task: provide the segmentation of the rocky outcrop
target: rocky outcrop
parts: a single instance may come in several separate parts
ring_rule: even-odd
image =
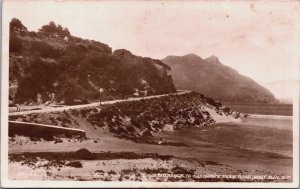
[[[77,102],[84,102],[96,100],[110,100],[132,96],[136,92],[138,96],[169,93],[176,91],[172,79],[168,72],[170,68],[159,60],[137,56],[124,49],[120,49],[113,52],[111,48],[106,44],[92,40],[86,40],[71,35],[67,29],[52,22],[48,25],[44,26],[37,32],[30,32],[18,19],[13,19],[11,23],[10,38],[9,77],[10,83],[18,83],[16,94],[11,96],[13,102],[20,103],[24,103],[35,102],[39,93],[42,97],[42,103],[49,101],[48,96],[54,92],[58,102],[64,102],[67,104],[73,104]]]

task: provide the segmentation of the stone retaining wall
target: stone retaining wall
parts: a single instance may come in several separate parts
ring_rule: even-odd
[[[9,136],[20,135],[24,136],[41,137],[61,136],[66,137],[75,137],[73,136],[85,137],[87,133],[83,130],[71,128],[66,128],[58,126],[47,125],[34,123],[25,122],[13,121],[9,121]]]

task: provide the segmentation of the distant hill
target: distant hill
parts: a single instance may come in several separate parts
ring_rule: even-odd
[[[205,59],[204,59],[194,54],[188,54],[184,56],[169,56],[162,60],[165,63],[171,67],[171,72],[175,85],[179,89],[185,89],[197,91],[213,98],[223,101],[245,103],[276,103],[277,101],[273,94],[267,89],[263,87],[251,79],[238,73],[236,70],[222,64],[216,56],[211,56]]]
[[[43,101],[48,101],[50,93],[55,93],[56,100],[68,103],[72,103],[79,100],[88,100],[111,99],[122,98],[126,96],[160,94],[174,92],[175,88],[172,79],[168,74],[170,67],[159,60],[137,56],[124,49],[112,51],[111,47],[98,41],[82,39],[78,37],[72,36],[68,29],[51,22],[47,25],[42,26],[38,32],[28,31],[26,27],[18,19],[14,18],[10,23],[9,68],[10,99],[15,102],[22,103],[36,100],[39,93]]]

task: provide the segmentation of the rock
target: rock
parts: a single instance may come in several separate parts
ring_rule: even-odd
[[[54,140],[55,145],[57,143],[62,143],[63,141],[61,139],[57,138]]]
[[[174,125],[170,124],[167,124],[165,125],[163,130],[166,131],[174,131]]]
[[[240,113],[235,111],[233,111],[231,115],[235,118],[238,118]]]
[[[83,167],[81,162],[79,161],[74,161],[67,163],[66,166],[72,167],[79,168]]]
[[[92,40],[85,40],[72,35],[66,37],[47,32],[38,32],[38,41],[34,35],[20,34],[21,30],[16,30],[16,32],[11,32],[11,46],[18,43],[22,51],[16,50],[9,58],[9,64],[10,68],[9,77],[10,82],[9,97],[11,100],[18,99],[18,103],[22,103],[31,98],[37,100],[37,91],[44,96],[52,87],[57,97],[54,99],[59,101],[63,100],[69,105],[85,104],[81,98],[88,101],[111,100],[134,93],[134,88],[139,89],[135,95],[137,96],[155,94],[164,94],[171,93],[176,91],[172,78],[168,73],[171,68],[159,60],[135,55],[124,49],[115,50],[112,54],[112,48],[103,43]],[[78,71],[76,77],[74,77],[73,66]],[[55,74],[48,70],[55,70]],[[31,85],[33,80],[36,85]],[[65,69],[59,69],[62,65]],[[52,84],[49,89],[48,84]],[[87,54],[90,56],[81,56]]]
[[[44,103],[46,104],[44,105],[47,105],[52,104],[50,103],[52,102],[48,101]]]
[[[61,105],[65,104],[65,101],[63,100],[58,103],[56,104]]]

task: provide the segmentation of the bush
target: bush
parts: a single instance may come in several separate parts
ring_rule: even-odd
[[[79,161],[72,161],[74,162],[70,162],[66,164],[66,166],[75,167],[75,168],[79,168],[83,167],[81,162]]]
[[[33,41],[31,45],[31,49],[32,51],[37,52],[42,56],[40,57],[49,58],[57,58],[59,54],[59,52],[52,47],[52,46],[47,43],[43,41]]]
[[[177,174],[186,174],[193,175],[194,174],[194,170],[188,170],[184,168],[177,165],[171,169],[172,173]]]
[[[226,113],[230,113],[230,108],[227,107],[222,110]]]
[[[37,37],[37,33],[33,31],[27,33],[30,35],[28,36],[33,37]]]
[[[84,148],[82,149],[81,149],[75,152],[75,153],[73,157],[76,158],[84,160],[91,160],[95,159],[95,154],[92,153],[88,150]]]

